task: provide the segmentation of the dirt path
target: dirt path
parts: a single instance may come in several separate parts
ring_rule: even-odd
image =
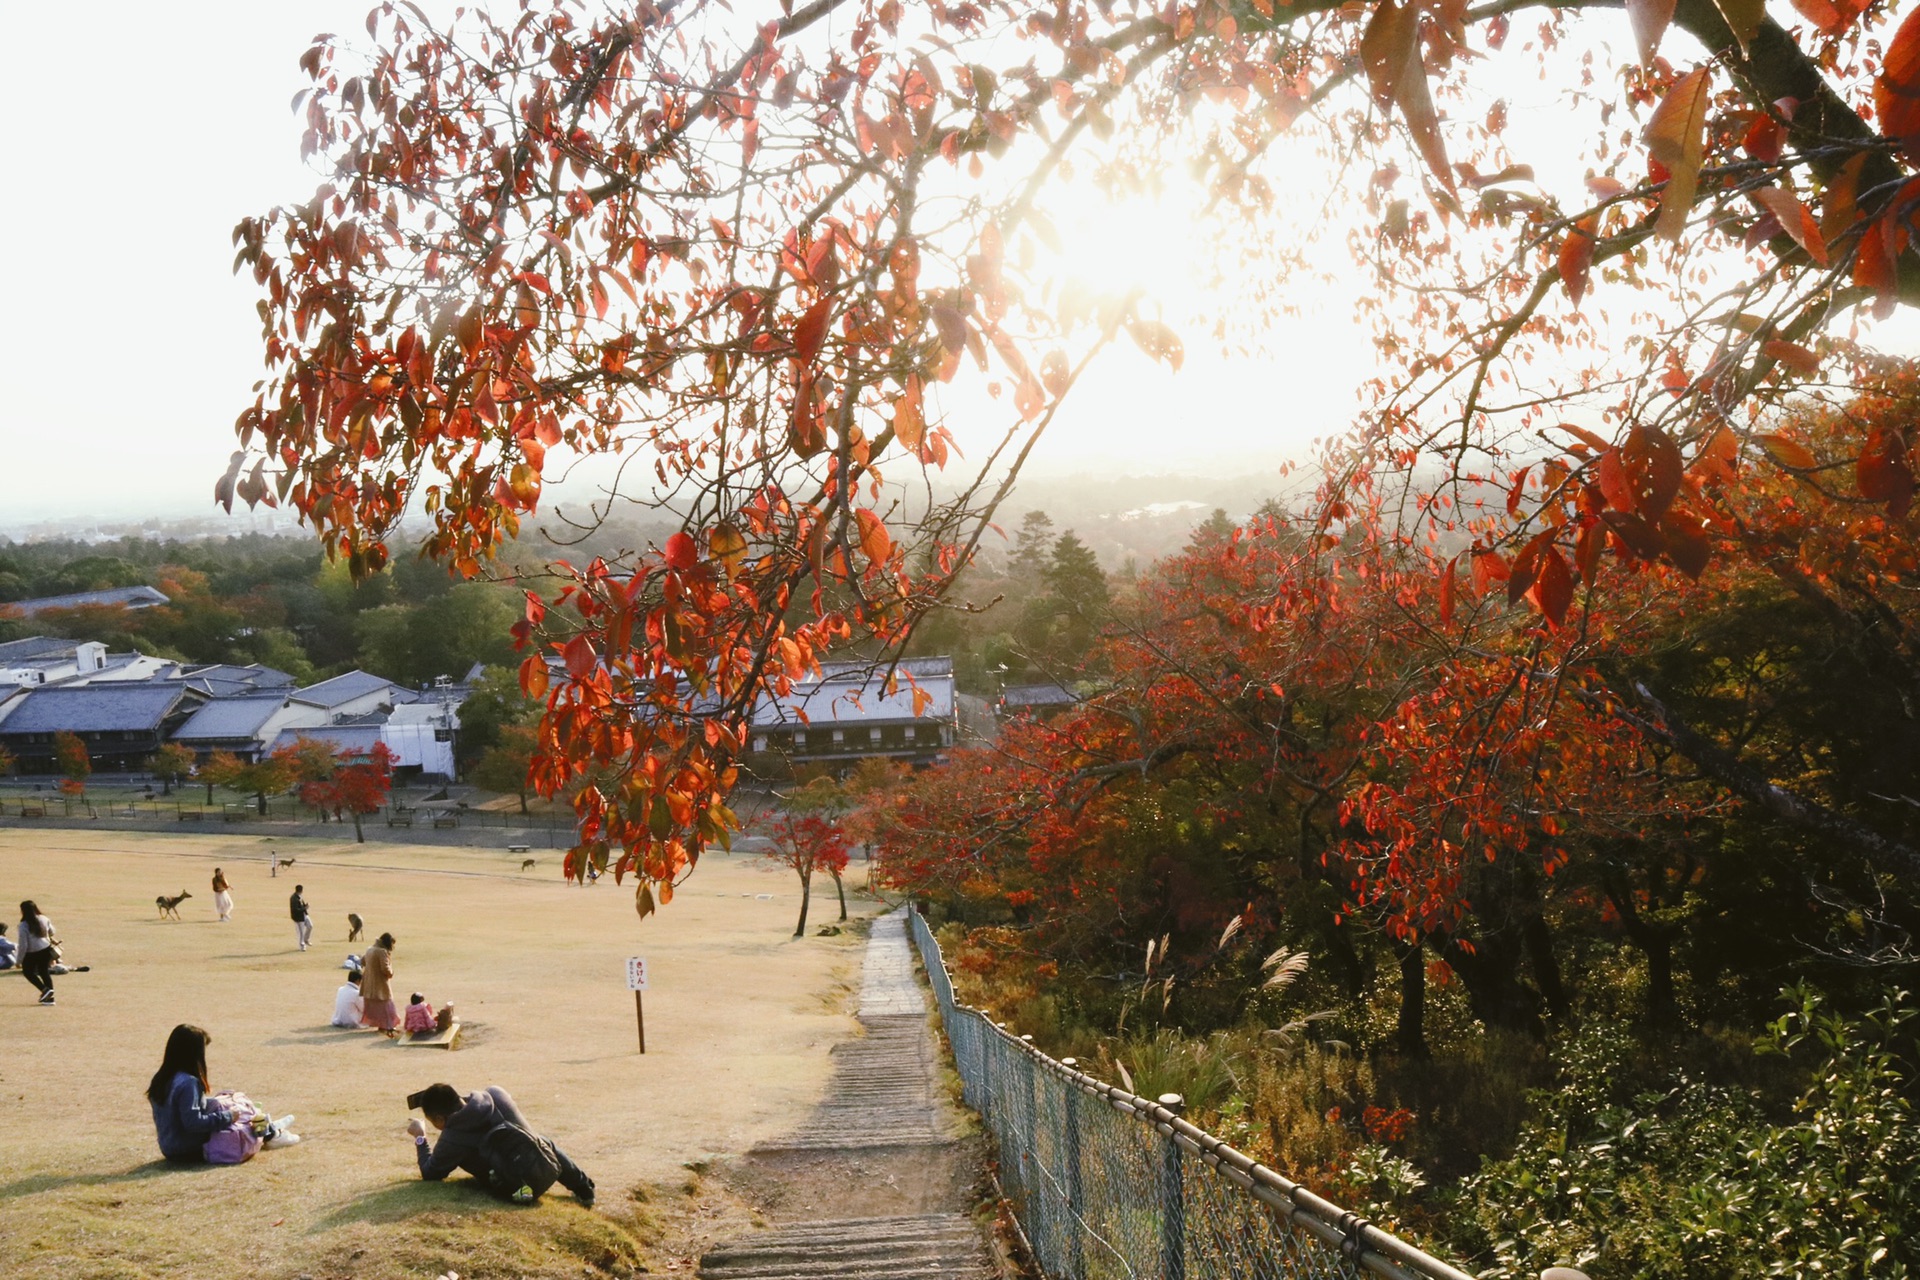
[[[941,1056],[929,1028],[925,996],[914,974],[902,911],[875,920],[865,955],[859,1017],[865,1036],[834,1046],[834,1072],[826,1097],[792,1132],[764,1142],[723,1174],[731,1189],[760,1206],[759,1217],[770,1228],[727,1240],[703,1254],[698,1274],[711,1280],[814,1280],[819,1277],[984,1280],[997,1274],[988,1236],[971,1211],[979,1202],[983,1171],[978,1140],[963,1136],[970,1122],[941,1088]]]

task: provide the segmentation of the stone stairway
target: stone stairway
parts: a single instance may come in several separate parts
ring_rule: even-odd
[[[754,1158],[799,1153],[830,1159],[838,1155],[853,1158],[904,1148],[945,1146],[955,1142],[943,1122],[944,1104],[938,1088],[939,1051],[928,1027],[926,999],[915,977],[904,912],[894,912],[875,920],[865,956],[859,1018],[866,1035],[834,1047],[834,1072],[827,1097],[792,1134],[754,1149]],[[952,1212],[786,1223],[718,1246],[702,1257],[699,1274],[712,1280],[784,1280],[924,1278],[928,1280],[989,1280],[997,1275],[979,1227],[965,1213]],[[846,1195],[857,1202],[861,1189],[857,1178],[850,1176]]]

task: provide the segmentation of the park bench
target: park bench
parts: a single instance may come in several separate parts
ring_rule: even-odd
[[[433,826],[437,829],[445,829],[456,828],[460,822],[457,813],[446,811],[441,811],[433,814]]]
[[[452,1050],[463,1025],[456,1020],[444,1031],[409,1033],[398,1043],[407,1047],[434,1047]]]
[[[43,804],[23,802],[21,808],[21,817],[25,818],[32,817],[45,817],[45,808]]]
[[[531,845],[527,843],[509,843],[507,849],[510,854],[524,854],[530,851]]]
[[[222,820],[230,823],[246,821],[251,816],[249,811],[245,807],[224,809],[222,813]]]
[[[177,810],[176,816],[178,821],[184,822],[200,820],[203,815],[200,809],[183,809]]]
[[[413,827],[414,816],[411,810],[402,811],[397,810],[387,815],[386,824],[390,827]]]

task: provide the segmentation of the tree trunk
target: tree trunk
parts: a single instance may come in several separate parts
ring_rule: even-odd
[[[806,925],[810,898],[810,873],[801,871],[800,876],[802,887],[802,900],[800,908],[799,919],[793,937],[798,938],[803,937]]]
[[[172,775],[167,775],[162,777],[163,787],[163,797],[172,795],[173,778]]]
[[[206,790],[206,805],[211,806],[213,802],[213,796],[214,784],[210,782],[205,784]]]
[[[1424,1035],[1424,1010],[1426,990],[1426,974],[1423,945],[1418,942],[1396,944],[1399,955],[1401,1001],[1395,1035],[1395,1045],[1400,1053],[1409,1058],[1424,1060],[1431,1056]]]
[[[518,793],[519,807],[519,811],[522,816],[529,816],[530,812],[527,801],[527,793],[523,790]]]
[[[839,920],[843,922],[848,919],[845,897],[843,880],[840,872],[836,871],[832,873],[839,900]]]
[[[1489,1026],[1522,1032],[1536,1039],[1544,1039],[1545,1030],[1539,1012],[1539,996],[1520,980],[1518,972],[1521,957],[1509,938],[1498,935],[1473,940],[1471,952],[1458,940],[1444,935],[1438,945],[1441,954],[1466,988],[1473,1015]]]
[[[264,791],[256,793],[257,813],[263,818],[267,816],[267,798]]]
[[[1665,1031],[1678,1027],[1679,1016],[1674,987],[1672,956],[1673,930],[1650,923],[1640,914],[1630,885],[1608,876],[1606,893],[1620,919],[1623,930],[1631,943],[1642,951],[1648,965],[1648,993],[1647,1018],[1650,1029]]]
[[[1545,1002],[1548,1013],[1557,1020],[1565,1020],[1571,1013],[1570,1002],[1553,947],[1551,932],[1543,917],[1537,913],[1529,917],[1524,927],[1523,938],[1536,984]]]
[[[363,827],[363,815],[357,807],[353,811],[353,822],[357,843],[365,843]]]

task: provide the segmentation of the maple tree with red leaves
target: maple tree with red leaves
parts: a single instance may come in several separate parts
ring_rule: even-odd
[[[1456,627],[1462,597],[1497,589],[1569,629],[1607,566],[1702,575],[1716,559],[1793,577],[1743,511],[1782,484],[1819,483],[1834,501],[1832,535],[1873,517],[1904,527],[1915,470],[1909,426],[1891,418],[1815,468],[1782,421],[1808,400],[1845,405],[1873,363],[1835,327],[1853,307],[1897,307],[1920,289],[1909,233],[1920,110],[1920,15],[1891,32],[1884,8],[1806,0],[1789,28],[1752,2],[1631,0],[1638,58],[1611,75],[1583,60],[1565,137],[1588,131],[1586,181],[1543,186],[1486,66],[1534,55],[1552,76],[1612,18],[1598,4],[1546,8],[1526,49],[1509,50],[1515,7],[1409,3],[960,5],[826,0],[734,18],[712,2],[638,6],[594,18],[531,0],[498,18],[470,11],[442,30],[404,2],[374,9],[366,48],[327,36],[307,52],[306,146],[333,174],[312,199],[240,224],[238,265],[261,287],[267,370],[218,498],[290,503],[358,574],[379,570],[401,515],[423,509],[435,523],[426,552],[469,577],[540,507],[550,457],[618,456],[684,524],[660,546],[557,570],[559,591],[526,599],[522,687],[547,703],[532,780],[543,793],[572,795],[581,838],[566,866],[637,874],[642,912],[737,822],[726,804],[753,699],[815,669],[821,652],[855,637],[894,646],[966,564],[1018,466],[1093,352],[1120,333],[1177,367],[1182,339],[1129,300],[1093,302],[1055,290],[1030,257],[1050,236],[1047,195],[1076,163],[1116,176],[1187,166],[1214,192],[1208,216],[1242,261],[1274,255],[1303,280],[1334,269],[1324,243],[1273,244],[1271,213],[1290,176],[1278,142],[1291,129],[1338,162],[1327,196],[1376,279],[1355,302],[1388,362],[1353,433],[1329,448],[1304,550],[1336,578],[1356,536],[1376,539],[1395,573],[1431,572],[1441,629]],[[1009,404],[1003,429],[948,498],[906,505],[891,490],[958,461],[940,389],[969,365]],[[1802,586],[1912,677],[1907,655],[1838,578],[1800,574]],[[1684,730],[1629,697],[1616,708],[1684,745]],[[1423,567],[1405,544],[1423,536],[1448,553]],[[1565,687],[1537,666],[1527,687]]]
[[[809,909],[812,877],[816,873],[829,874],[838,884],[849,862],[851,841],[844,827],[831,817],[816,813],[797,813],[787,812],[774,819],[767,830],[772,847],[764,856],[794,871],[801,883],[802,897],[794,938],[804,936]],[[845,919],[845,903],[841,897],[841,919]]]
[[[356,842],[365,843],[363,817],[378,811],[387,803],[391,793],[393,767],[397,758],[384,742],[375,741],[370,748],[336,748],[326,741],[302,736],[273,752],[272,761],[281,769],[300,799],[325,815],[331,813],[338,822],[345,813],[354,825]]]

